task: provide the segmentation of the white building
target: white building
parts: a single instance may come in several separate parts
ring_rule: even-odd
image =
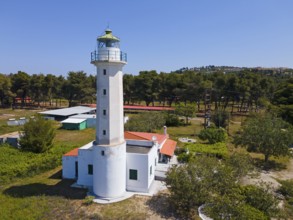
[[[167,162],[169,157],[173,156],[176,145],[176,142],[169,140],[167,134],[161,135],[151,133],[131,132],[124,132],[122,67],[126,64],[126,54],[121,52],[119,46],[119,39],[112,35],[112,30],[106,30],[105,35],[98,37],[98,51],[92,52],[91,63],[95,65],[97,69],[97,89],[96,130],[96,140],[80,148],[74,150],[68,153],[63,156],[63,178],[72,178],[77,179],[77,184],[83,186],[90,188],[95,195],[106,198],[117,198],[123,196],[126,191],[147,192],[155,177],[155,169],[159,161]]]

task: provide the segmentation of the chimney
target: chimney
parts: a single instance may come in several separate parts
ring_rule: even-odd
[[[167,132],[167,127],[166,126],[162,127],[164,128],[164,135],[167,136],[168,135]]]

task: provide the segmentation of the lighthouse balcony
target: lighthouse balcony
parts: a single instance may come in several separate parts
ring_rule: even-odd
[[[95,51],[91,53],[91,63],[95,62],[96,61],[114,61],[123,62],[127,62],[127,54],[119,50],[120,51],[103,50],[105,51]]]

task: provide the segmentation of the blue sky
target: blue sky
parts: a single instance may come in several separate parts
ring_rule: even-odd
[[[89,74],[95,74],[95,68],[90,63],[90,52],[96,49],[96,37],[102,34],[108,25],[121,40],[121,49],[128,53],[128,62],[123,72],[135,74],[142,70],[154,70],[167,72],[184,67],[215,65],[279,67],[293,67],[293,0],[154,0],[137,1],[133,0],[108,0],[104,1],[94,0],[2,0],[0,6],[0,73],[14,73],[21,70],[31,74],[37,73],[65,75],[70,71],[76,71],[83,70]]]

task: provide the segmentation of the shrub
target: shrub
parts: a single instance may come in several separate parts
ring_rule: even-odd
[[[243,186],[242,189],[242,194],[243,196],[244,194],[246,203],[255,208],[263,212],[265,215],[270,216],[274,216],[278,213],[278,209],[277,207],[278,203],[276,199],[272,193],[270,193],[270,187],[267,185],[263,185],[262,187],[253,185],[249,185],[247,186]]]
[[[86,196],[83,202],[83,204],[88,205],[92,204],[94,201],[92,201],[96,198],[93,196]]]
[[[224,142],[227,138],[227,134],[225,130],[226,129],[220,128],[208,128],[206,129],[201,130],[201,131],[198,135],[200,139],[204,140],[208,140],[209,143],[212,144],[220,142]]]
[[[228,125],[229,113],[225,111],[220,110],[216,110],[218,111],[213,112],[211,117],[211,121],[218,127],[222,127],[224,128]]]
[[[288,198],[293,197],[293,179],[289,180],[283,180],[279,182],[282,184],[278,191],[283,195]]]
[[[167,114],[166,117],[166,126],[175,127],[176,127],[180,126],[184,124],[185,123],[181,121],[177,115],[173,114]]]
[[[207,144],[194,143],[190,143],[183,146],[191,153],[189,154],[195,155],[196,153],[205,154],[209,156],[214,156],[221,159],[222,158],[227,158],[228,156],[228,151],[227,147],[225,143]]]
[[[126,124],[125,125],[125,130],[133,131],[146,132],[152,132],[156,129],[160,129],[161,128],[165,125],[166,121],[164,113],[158,112],[143,112],[145,113],[141,113],[130,118]]]
[[[185,163],[190,161],[192,157],[192,154],[184,152],[182,153],[179,155],[178,154],[177,160],[181,163]]]
[[[35,153],[27,151],[22,151],[16,148],[12,147],[8,145],[2,145],[0,148],[0,184],[8,182],[16,178],[31,176],[35,175],[40,173],[54,168],[61,165],[62,160],[62,155],[72,149],[72,147],[64,146],[55,146],[47,152],[43,153]]]
[[[20,144],[22,149],[36,153],[40,153],[48,151],[52,146],[52,143],[55,136],[55,129],[51,121],[47,121],[40,116],[36,116],[34,119],[30,119],[24,126],[24,131],[20,139]]]

